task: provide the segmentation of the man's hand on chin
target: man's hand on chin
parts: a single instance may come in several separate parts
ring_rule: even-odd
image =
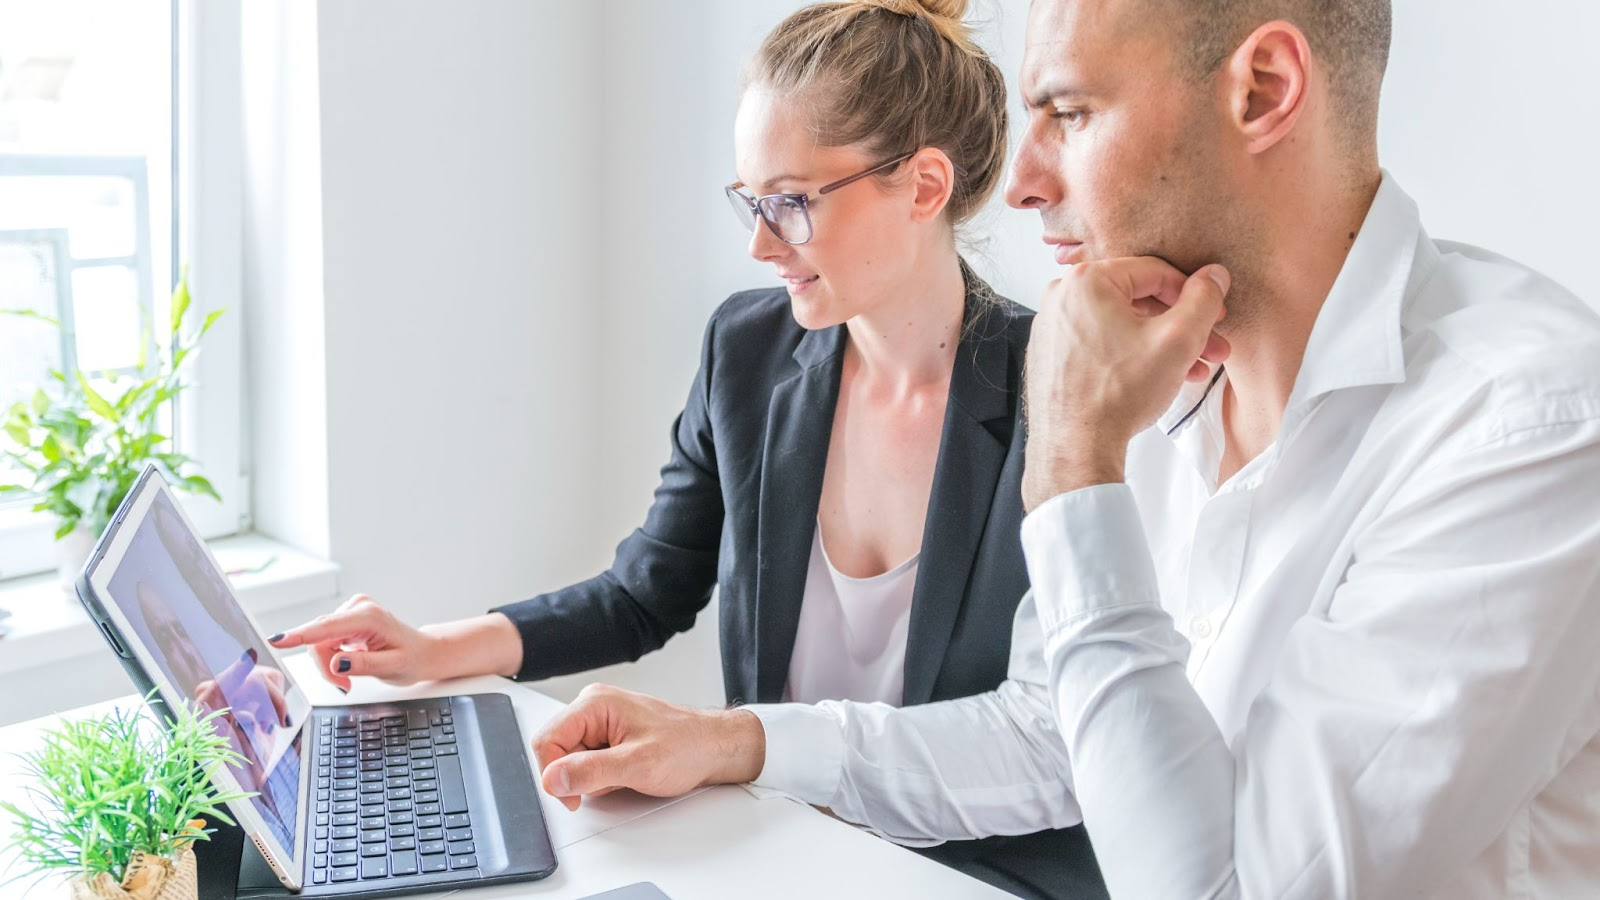
[[[584,796],[598,796],[623,787],[656,797],[677,796],[705,784],[742,783],[756,779],[765,763],[765,734],[758,718],[748,711],[691,709],[607,685],[590,685],[533,740],[544,790],[574,811]]]
[[[1231,280],[1222,265],[1206,266],[1189,276],[1157,257],[1107,259],[1078,265],[1046,287],[1032,330],[1026,364],[1027,448],[1022,490],[1025,510],[1030,511],[1054,496],[1088,486],[1122,481],[1127,447],[1134,435],[1153,424],[1174,400],[1185,381],[1202,381],[1229,355],[1229,344],[1212,330],[1223,315],[1223,303]]]

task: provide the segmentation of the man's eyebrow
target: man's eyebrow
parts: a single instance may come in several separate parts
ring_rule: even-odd
[[[1088,91],[1080,86],[1069,84],[1055,84],[1047,83],[1042,86],[1026,92],[1024,98],[1024,107],[1030,111],[1041,109],[1060,99],[1077,99],[1088,95]]]

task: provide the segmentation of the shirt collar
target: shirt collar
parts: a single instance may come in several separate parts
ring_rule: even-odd
[[[1402,314],[1409,287],[1417,282],[1413,270],[1432,263],[1418,254],[1435,253],[1422,228],[1417,206],[1386,171],[1356,239],[1316,319],[1286,410],[1285,423],[1317,398],[1337,390],[1361,386],[1398,383],[1405,379]],[[1165,431],[1171,432],[1203,401],[1210,387],[1208,383],[1187,384],[1158,424]]]
[[[1386,171],[1356,239],[1316,319],[1285,413],[1286,417],[1319,397],[1339,389],[1402,382],[1405,374],[1401,317],[1423,233],[1417,206]]]

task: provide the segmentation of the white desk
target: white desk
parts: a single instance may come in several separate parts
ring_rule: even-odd
[[[541,881],[477,889],[464,896],[477,899],[528,897],[570,900],[638,881],[653,881],[676,900],[754,897],[797,900],[918,897],[1003,899],[1009,895],[792,801],[758,798],[736,786],[721,786],[669,801],[627,793],[586,801],[575,814],[546,797],[543,807],[560,863],[555,875]],[[487,677],[395,689],[364,679],[346,701],[311,672],[309,657],[291,658],[289,667],[315,703],[361,702],[452,694],[497,692],[511,696],[526,740],[563,706],[559,702],[505,679]],[[37,746],[41,731],[59,719],[86,715],[137,702],[132,697],[0,729],[0,798],[17,798],[23,785],[16,755]],[[0,899],[52,900],[69,894],[59,882],[43,882],[24,892],[25,881],[0,887]],[[11,861],[9,816],[0,813],[0,880]]]

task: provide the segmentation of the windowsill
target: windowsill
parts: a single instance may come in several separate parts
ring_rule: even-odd
[[[10,632],[0,639],[0,675],[86,655],[108,652],[104,640],[81,606],[75,594],[63,589],[55,573],[0,581],[0,607],[12,614],[0,621]],[[271,556],[272,561],[259,571],[234,575],[229,577],[242,604],[253,616],[310,601],[336,597],[338,566],[254,533],[211,540],[210,547],[225,567],[234,559],[257,563]]]

